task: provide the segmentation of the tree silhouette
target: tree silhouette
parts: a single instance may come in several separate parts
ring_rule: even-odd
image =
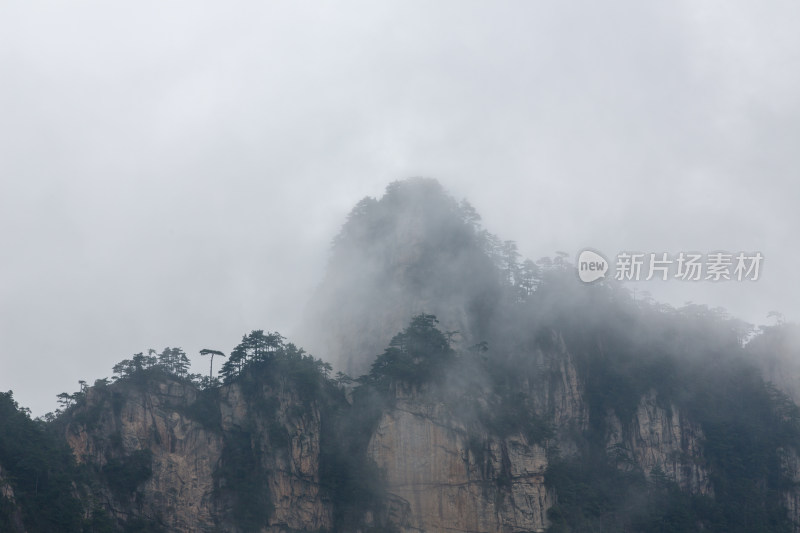
[[[375,381],[398,380],[416,384],[440,378],[445,366],[454,356],[448,336],[442,333],[437,327],[438,321],[435,316],[423,313],[414,317],[409,326],[391,340],[389,347],[374,362],[371,369],[370,375]]]
[[[209,355],[211,356],[210,365],[209,379],[211,379],[213,375],[213,359],[214,355],[219,355],[217,356],[225,357],[224,353],[220,351],[207,349],[203,349],[199,351],[202,356]]]

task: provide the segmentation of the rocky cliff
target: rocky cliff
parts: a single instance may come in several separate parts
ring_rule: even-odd
[[[109,465],[118,465],[138,452],[149,451],[152,455],[144,469],[152,472],[141,484],[133,487],[133,491],[105,489],[96,493],[113,516],[123,521],[131,517],[146,518],[173,530],[190,531],[210,530],[214,523],[212,497],[214,485],[213,474],[222,452],[222,435],[185,415],[186,406],[196,402],[198,391],[190,385],[166,379],[88,389],[85,405],[80,406],[65,429],[66,438],[79,463],[93,466],[99,474],[111,472]]]
[[[98,482],[93,493],[121,524],[139,521],[170,531],[248,531],[235,514],[243,512],[235,491],[228,490],[243,466],[256,475],[250,491],[263,491],[267,514],[261,531],[334,531],[334,497],[320,479],[325,409],[296,389],[289,380],[273,376],[274,386],[233,383],[211,393],[179,379],[161,377],[88,389],[85,403],[71,413],[71,420],[66,426],[66,437],[78,460],[96,470]],[[382,472],[385,494],[382,510],[364,514],[358,530],[368,531],[370,527],[395,527],[404,532],[544,532],[549,524],[548,511],[560,495],[544,480],[555,444],[563,451],[578,448],[567,434],[554,434],[550,440],[532,442],[523,434],[497,435],[433,389],[398,385],[369,434],[364,460],[373,461]],[[620,459],[620,468],[637,468],[648,474],[658,470],[689,493],[713,494],[702,451],[703,431],[674,408],[659,407],[653,393],[643,396],[631,423],[622,424],[616,414],[608,413],[607,447]],[[538,392],[539,409],[551,413],[558,426],[579,431],[587,425],[587,407],[577,369],[562,341],[553,353],[538,352],[538,360],[550,365],[548,387],[530,386]],[[109,465],[122,465],[139,451],[150,452],[149,473],[127,493],[108,481]]]
[[[613,451],[614,457],[623,465],[630,465],[640,469],[648,475],[658,471],[687,492],[698,494],[714,494],[703,454],[704,437],[701,427],[687,417],[674,405],[663,407],[658,404],[654,392],[651,391],[642,398],[630,423],[623,425],[617,415],[612,412],[608,414],[607,425],[608,429],[607,448]]]
[[[0,524],[11,533],[25,533],[22,511],[17,503],[14,490],[7,478],[2,466],[0,466],[0,509],[3,509],[0,513],[5,519]]]
[[[394,408],[383,415],[369,444],[369,455],[386,474],[387,489],[392,496],[393,505],[397,506],[398,525],[405,531],[446,532],[543,531],[547,524],[546,513],[554,496],[544,485],[544,475],[547,465],[547,453],[541,445],[529,443],[521,436],[498,439],[486,433],[475,434],[453,416],[444,405],[427,402],[424,398],[412,396],[407,398],[399,398]]]
[[[153,376],[148,379],[124,382],[88,390],[85,402],[73,412],[65,431],[67,440],[79,462],[90,466],[98,474],[94,494],[119,522],[142,521],[167,531],[251,531],[240,514],[241,499],[260,497],[249,501],[259,506],[266,525],[260,531],[306,530],[310,531],[327,530],[332,526],[331,506],[321,497],[319,486],[320,416],[319,407],[297,393],[286,379],[277,380],[276,386],[260,385],[248,395],[243,392],[241,384],[231,384],[204,396],[193,384],[167,376]],[[147,452],[147,462],[140,477],[128,466],[140,452]],[[130,485],[121,484],[112,477],[128,474],[133,477]],[[255,486],[242,487],[251,493],[245,494],[235,485],[252,481]]]
[[[383,414],[370,440],[369,455],[384,470],[398,521],[404,531],[456,532],[514,532],[545,531],[549,524],[546,511],[558,500],[558,493],[546,485],[545,476],[554,445],[562,452],[575,453],[576,443],[569,437],[586,429],[588,421],[587,407],[572,356],[559,341],[556,353],[538,353],[539,360],[550,365],[547,386],[536,387],[541,411],[550,413],[558,428],[567,430],[542,443],[531,443],[521,433],[502,438],[484,430],[480,432],[447,404],[413,390],[399,389],[394,407]],[[703,454],[703,433],[698,424],[688,419],[676,406],[661,407],[652,391],[642,397],[632,420],[624,425],[613,411],[608,413],[606,447],[622,469],[637,469],[649,476],[657,472],[689,493],[712,495],[713,491]]]

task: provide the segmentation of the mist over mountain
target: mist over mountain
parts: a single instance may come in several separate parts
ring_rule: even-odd
[[[308,306],[305,330],[309,338],[308,345],[317,353],[324,353],[336,366],[353,375],[365,374],[375,356],[414,315],[425,313],[436,315],[446,330],[459,332],[459,337],[466,342],[480,341],[482,329],[501,298],[502,286],[500,275],[485,249],[489,235],[480,229],[478,214],[465,202],[459,203],[444,191],[435,179],[416,178],[392,183],[380,199],[366,197],[354,207],[333,244],[327,274]]]
[[[189,374],[189,358],[179,347],[137,354],[114,365],[115,376],[61,395],[62,410],[35,421],[7,392],[0,399],[0,531],[48,531],[417,532],[800,532],[800,412],[798,408],[797,325],[781,323],[757,330],[723,311],[692,303],[678,309],[635,296],[612,279],[584,285],[563,255],[532,260],[520,257],[515,244],[487,232],[470,203],[456,200],[433,179],[415,178],[390,184],[381,198],[365,198],[354,207],[333,244],[327,272],[308,307],[302,338],[314,357],[276,332],[255,329],[224,354],[219,352],[208,375]]]

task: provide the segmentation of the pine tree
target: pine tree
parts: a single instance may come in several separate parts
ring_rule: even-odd
[[[203,349],[199,351],[202,356],[210,355],[210,363],[209,380],[213,379],[213,359],[215,355],[222,357],[226,357],[224,353],[220,351],[208,349]],[[188,357],[186,362],[188,363]],[[188,364],[187,368],[188,370]]]

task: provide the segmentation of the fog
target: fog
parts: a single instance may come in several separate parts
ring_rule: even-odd
[[[292,4],[173,2],[43,4],[11,0],[0,7],[0,390],[13,389],[19,402],[39,414],[54,409],[56,393],[77,390],[77,381],[106,377],[115,362],[151,347],[180,346],[193,356],[203,347],[227,351],[252,329],[278,330],[292,340],[305,306],[323,276],[331,242],[352,206],[366,195],[379,197],[389,182],[411,176],[434,176],[455,198],[468,198],[490,232],[517,242],[522,255],[533,258],[592,247],[612,257],[619,252],[760,251],[766,259],[757,282],[641,282],[638,288],[676,306],[688,301],[721,307],[752,323],[768,323],[767,312],[778,309],[790,320],[800,320],[800,289],[794,278],[800,255],[796,247],[800,121],[800,6],[793,2],[679,2],[666,5],[632,2],[516,3],[421,2]]]

